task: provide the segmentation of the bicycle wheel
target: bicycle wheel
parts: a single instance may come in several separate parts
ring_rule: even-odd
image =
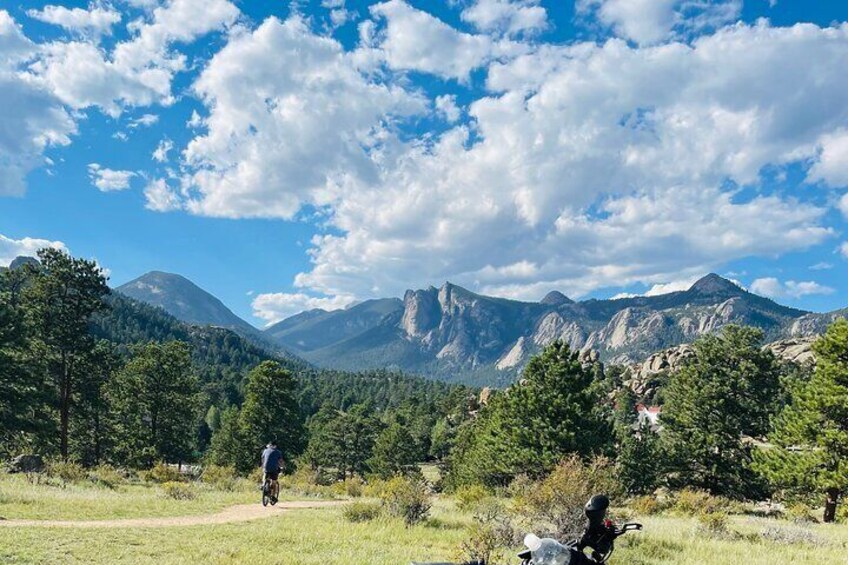
[[[270,489],[267,481],[263,484],[262,493],[262,505],[267,506],[272,499],[270,495]]]

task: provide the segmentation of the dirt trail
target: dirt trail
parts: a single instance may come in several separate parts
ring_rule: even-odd
[[[277,516],[287,510],[298,509],[312,509],[329,507],[339,505],[343,501],[281,501],[275,506],[263,507],[259,504],[245,504],[232,506],[213,514],[152,518],[141,518],[106,520],[80,521],[50,520],[32,520],[18,519],[6,520],[0,519],[0,527],[48,527],[71,528],[150,528],[184,526],[223,524],[249,521]]]

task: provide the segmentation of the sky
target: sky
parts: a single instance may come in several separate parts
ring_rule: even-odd
[[[212,293],[240,315],[260,327],[307,308],[333,308],[450,281],[480,293],[537,301],[553,289],[579,300],[682,290],[706,272],[717,272],[783,304],[821,312],[848,306],[848,6],[843,0],[390,0],[384,3],[347,0],[133,0],[52,2],[3,0],[0,4],[0,266],[49,244],[100,262],[115,287],[153,269],[182,274]]]

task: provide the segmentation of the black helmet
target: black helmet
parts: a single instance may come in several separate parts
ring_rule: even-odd
[[[610,504],[609,498],[604,495],[596,495],[591,497],[585,506],[585,513],[591,525],[596,525],[601,523],[605,517]]]

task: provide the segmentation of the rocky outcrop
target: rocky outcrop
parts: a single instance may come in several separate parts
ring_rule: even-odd
[[[772,351],[777,357],[785,360],[803,365],[810,365],[815,364],[815,355],[812,349],[812,345],[816,341],[817,337],[801,337],[777,341],[766,345],[766,348]]]

